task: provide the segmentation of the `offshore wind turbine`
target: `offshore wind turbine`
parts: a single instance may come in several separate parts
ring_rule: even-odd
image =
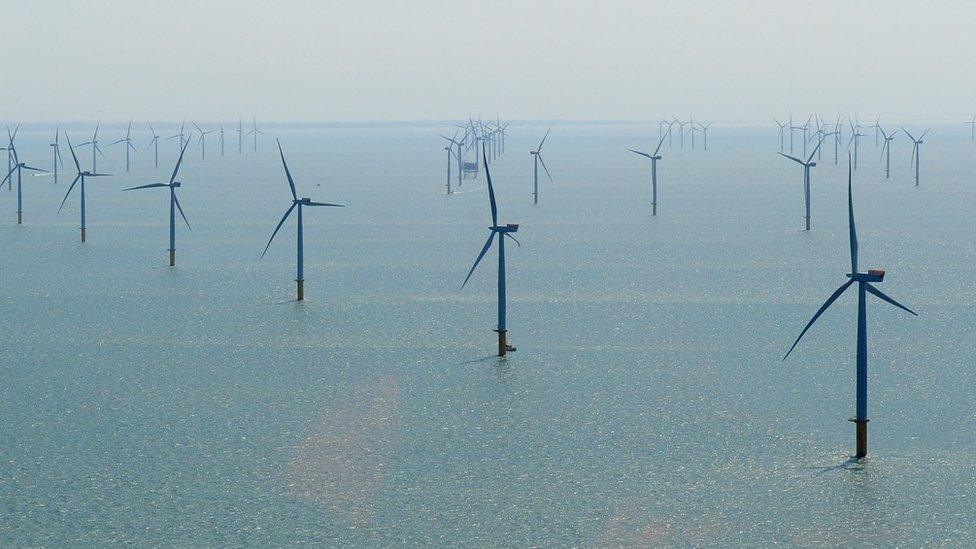
[[[703,138],[703,147],[704,151],[707,151],[707,132],[709,128],[713,122],[708,122],[710,123],[704,124],[699,123],[699,126],[702,132]]]
[[[8,172],[13,169],[14,163],[13,159],[14,141],[19,131],[20,124],[18,123],[13,132],[10,131],[9,126],[5,127],[8,134],[8,145],[2,149],[7,152],[8,167]],[[12,190],[12,181],[8,179],[8,191]]]
[[[847,146],[849,150],[852,143],[854,147],[853,152],[853,169],[856,170],[857,166],[859,143],[859,138],[865,135],[860,133],[861,126],[858,123],[849,121],[851,126],[851,138]]]
[[[785,149],[784,139],[785,135],[785,129],[789,127],[788,123],[785,124],[780,122],[773,116],[773,121],[777,124],[778,128],[778,136],[780,144],[780,152],[784,151]]]
[[[915,186],[919,187],[919,167],[920,159],[919,155],[920,151],[920,144],[922,144],[924,136],[930,131],[929,129],[925,130],[917,139],[906,130],[902,128],[905,133],[913,142],[912,162],[909,166],[914,165],[915,173]]]
[[[205,161],[206,141],[206,134],[213,133],[217,130],[213,130],[205,131],[201,129],[195,122],[192,122],[194,126],[200,134],[198,141],[198,144],[201,148],[201,159]]]
[[[880,114],[877,118],[875,123],[866,127],[867,130],[871,128],[875,129],[875,146],[878,147],[879,143],[879,133],[884,133],[881,129],[880,122]]]
[[[885,160],[886,164],[885,171],[886,180],[890,178],[890,144],[897,132],[897,129],[889,135],[879,126],[878,130],[880,131],[884,138],[884,142],[882,152],[882,156]]]
[[[297,288],[297,301],[304,301],[303,242],[303,207],[344,207],[344,205],[338,204],[314,202],[307,198],[298,199],[296,188],[282,152],[280,142],[276,138],[283,166],[293,199],[292,204],[285,212],[271,236],[261,256],[263,258],[277,233],[292,212],[297,209],[297,274],[296,278]]]
[[[916,316],[917,314],[877,289],[872,283],[881,283],[885,275],[885,270],[869,270],[865,273],[858,272],[858,245],[855,224],[852,195],[852,173],[851,162],[849,158],[849,172],[848,201],[851,272],[846,276],[850,279],[838,288],[826,301],[807,324],[783,359],[785,361],[804,335],[821,315],[849,288],[856,282],[858,286],[858,314],[856,352],[856,406],[855,417],[850,420],[856,424],[856,458],[861,459],[867,455],[867,424],[869,420],[867,416],[867,340],[866,313],[866,294],[870,293],[884,301]]]
[[[550,126],[536,150],[530,151],[530,155],[534,156],[534,191],[533,189],[534,204],[538,203],[538,169],[540,162],[546,174],[549,178],[550,182],[552,182],[551,174],[549,172],[541,156],[541,149],[551,129]]]
[[[54,142],[50,143],[49,145],[53,150],[53,169],[54,183],[58,183],[58,176],[59,162],[63,169],[63,161],[61,157],[59,146],[59,139],[60,131],[59,126],[56,129],[56,134]]]
[[[260,135],[265,133],[259,129],[256,124],[256,118],[252,117],[252,121],[253,127],[249,132],[248,130],[248,135],[253,135],[253,141],[254,151],[257,152],[258,138],[259,133]]]
[[[823,142],[823,138],[821,138],[817,146],[805,161],[795,157],[781,153],[777,153],[798,163],[804,167],[804,184],[805,218],[805,230],[810,231],[811,210],[810,203],[811,197],[810,182],[811,184],[810,169],[818,164],[812,161],[815,154],[816,154]]]
[[[176,138],[179,138],[179,144],[181,151],[184,149],[184,144],[186,140],[187,142],[185,131],[184,133],[185,125],[185,118],[181,123],[181,125],[179,133],[166,138],[168,140]]]
[[[976,142],[976,115],[974,115],[972,120],[963,122],[964,125],[971,125],[971,142]]]
[[[486,242],[464,281],[459,289],[459,293],[466,284],[481,261],[490,249],[496,235],[498,235],[498,276],[497,283],[498,305],[498,318],[496,331],[498,335],[498,356],[504,357],[510,351],[516,351],[515,347],[509,346],[507,342],[506,307],[505,242],[505,238],[511,238],[519,245],[512,233],[518,232],[519,224],[508,224],[504,226],[499,226],[497,218],[497,208],[487,158],[483,148],[482,152],[485,157],[485,168],[490,206],[492,224],[489,228],[490,233]]]
[[[190,230],[190,226],[176,195],[176,189],[181,187],[182,183],[176,179],[186,148],[191,140],[187,138],[184,143],[177,162],[170,179],[168,183],[155,183],[128,188],[123,190],[126,191],[162,187],[168,188],[170,197],[169,228],[169,263],[171,267],[175,265],[175,253],[176,249],[175,244],[175,210],[179,210],[179,212],[187,226]]]
[[[85,179],[88,177],[102,177],[110,175],[91,172],[87,171],[83,171],[71,145],[70,138],[65,133],[77,173],[76,177],[69,187],[58,209],[59,214],[62,209],[68,197],[76,184],[80,181],[80,228],[81,242],[86,242],[86,206]]]
[[[126,136],[125,138],[114,142],[109,145],[110,147],[119,144],[124,144],[125,148],[126,172],[128,173],[130,169],[130,149],[139,153],[132,144],[131,141],[131,129],[132,123],[131,118],[127,128]]]
[[[218,132],[220,149],[220,153],[221,157],[224,157],[225,149],[225,131],[222,126],[222,122],[218,122]]]
[[[461,169],[459,157],[455,157],[454,152],[454,147],[457,146],[459,154],[460,152],[461,143],[455,140],[459,131],[457,128],[453,137],[449,138],[443,135],[439,135],[448,141],[449,145],[444,148],[447,153],[447,181],[446,185],[447,189],[447,194],[454,194],[451,186],[452,182],[452,164],[456,162],[458,163],[458,172],[459,186],[460,184]]]
[[[684,133],[685,135],[684,127],[689,123],[685,122],[682,122],[675,117],[673,122],[679,125],[679,146],[683,149],[684,141]]]
[[[3,181],[0,181],[0,187],[5,182],[12,181],[12,175],[16,170],[17,176],[17,223],[22,225],[22,173],[23,169],[44,173],[44,170],[30,166],[25,163],[20,161],[11,136],[9,148],[13,156],[13,166],[7,174]]]
[[[96,153],[101,154],[103,158],[106,158],[104,154],[98,146],[97,136],[100,124],[100,121],[98,121],[94,130],[92,140],[87,142],[82,143],[78,146],[86,146],[90,145],[92,148],[92,172],[96,171]]]
[[[647,158],[651,160],[652,199],[652,215],[656,215],[657,205],[657,171],[656,167],[657,161],[662,158],[659,154],[660,149],[665,139],[671,131],[669,129],[668,132],[660,138],[659,142],[652,155],[638,150],[630,149],[629,150],[634,153]]]
[[[154,148],[154,167],[158,167],[158,142],[160,137],[155,131],[150,121],[146,121],[149,127],[152,134],[152,138],[149,145],[146,150],[147,150],[151,147]]]
[[[243,142],[245,135],[242,124],[242,120],[239,116],[239,127],[236,131],[238,138],[239,152],[239,156],[242,155]]]

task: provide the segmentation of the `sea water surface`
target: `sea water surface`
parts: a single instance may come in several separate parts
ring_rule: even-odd
[[[122,192],[125,187],[167,180],[178,153],[176,140],[160,142],[160,167],[153,169],[151,151],[135,155],[126,175],[120,147],[105,146],[124,135],[124,127],[103,126],[98,168],[115,176],[88,181],[88,243],[79,243],[77,195],[57,211],[72,175],[24,177],[24,225],[16,225],[16,191],[0,190],[0,543],[22,545],[277,545],[303,543],[385,545],[850,544],[969,544],[976,538],[976,316],[974,309],[976,149],[963,126],[936,124],[922,146],[922,184],[916,188],[909,173],[910,143],[901,135],[893,142],[891,180],[885,180],[872,135],[863,139],[854,190],[862,267],[888,270],[881,289],[919,313],[917,318],[872,298],[868,307],[870,457],[853,463],[855,292],[844,296],[814,327],[787,362],[781,360],[801,328],[848,273],[846,165],[835,166],[829,145],[813,174],[813,231],[803,232],[802,168],[778,155],[775,125],[713,125],[706,151],[664,143],[659,170],[659,210],[651,217],[649,163],[626,149],[654,147],[657,125],[556,125],[542,150],[554,181],[541,180],[539,205],[532,205],[531,156],[547,127],[517,123],[492,170],[501,223],[519,223],[520,247],[507,245],[510,357],[495,358],[495,253],[490,254],[461,294],[457,290],[488,234],[489,216],[484,173],[446,196],[443,127],[266,128],[256,151],[228,133],[225,157],[211,134],[203,161],[194,135],[181,171],[179,197],[193,230],[177,227],[177,267],[167,266],[168,203],[165,189]],[[289,219],[263,259],[259,255],[291,199],[273,138],[279,136],[301,196],[347,206],[305,210],[306,302],[294,303],[295,224]],[[53,128],[26,126],[17,141],[22,160],[49,170]],[[90,128],[70,128],[73,143],[88,140]],[[133,133],[140,151],[148,142],[148,131]],[[82,166],[91,165],[91,149],[80,148]]]

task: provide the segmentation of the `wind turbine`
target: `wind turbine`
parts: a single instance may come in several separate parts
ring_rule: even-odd
[[[127,128],[126,137],[123,139],[114,142],[109,145],[110,147],[115,145],[124,143],[126,156],[126,171],[128,174],[130,167],[130,149],[134,151],[138,152],[132,144],[130,134],[131,136],[131,131],[132,121],[130,120]]]
[[[659,142],[652,155],[638,150],[630,149],[629,150],[634,153],[647,158],[651,160],[652,197],[652,215],[656,215],[657,203],[657,173],[656,164],[662,157],[658,154],[665,138],[668,137],[669,129],[668,132],[660,138]]]
[[[853,169],[856,170],[857,166],[859,142],[859,138],[865,135],[860,133],[860,125],[855,122],[850,122],[851,128],[851,138],[848,144],[848,150],[853,142],[854,147],[853,152]]]
[[[453,162],[458,161],[458,166],[459,186],[460,182],[461,168],[459,162],[459,157],[455,159],[454,151],[454,147],[457,146],[459,152],[460,150],[461,143],[456,140],[457,135],[459,130],[456,130],[453,137],[449,138],[443,135],[439,135],[448,141],[449,145],[444,148],[447,153],[447,194],[454,194],[451,186],[452,180],[452,175],[451,171]]]
[[[534,199],[534,204],[538,204],[538,169],[540,162],[546,174],[549,178],[550,182],[552,182],[551,174],[549,172],[541,156],[541,149],[551,129],[549,128],[543,138],[536,150],[529,152],[534,158],[534,189],[533,193]]]
[[[224,157],[225,149],[225,131],[222,126],[222,122],[218,122],[218,130],[220,149],[221,157]]]
[[[339,204],[313,202],[308,198],[298,198],[294,182],[284,158],[280,143],[276,138],[283,166],[293,199],[292,205],[286,211],[273,232],[261,256],[263,258],[275,236],[291,213],[297,208],[297,275],[296,279],[297,287],[297,301],[303,301],[304,297],[303,252],[303,207],[345,207]]]
[[[879,132],[882,133],[884,132],[881,130],[880,121],[880,114],[876,120],[875,124],[867,126],[866,125],[866,129],[875,128],[875,146],[878,147],[879,143]]]
[[[856,416],[850,420],[856,424],[856,458],[861,459],[867,455],[867,357],[866,293],[870,293],[888,303],[917,316],[915,312],[902,305],[875,287],[872,283],[881,283],[885,275],[885,270],[869,270],[865,273],[858,272],[858,245],[855,225],[852,194],[852,172],[851,163],[849,158],[849,184],[848,188],[849,208],[849,229],[851,264],[851,272],[847,275],[850,280],[843,284],[831,295],[810,320],[783,359],[785,361],[804,335],[821,315],[851,286],[856,282],[858,286],[858,315],[856,354]]]
[[[154,149],[154,167],[158,167],[158,142],[160,137],[155,131],[150,121],[146,121],[150,129],[152,134],[152,138],[150,143],[146,150],[153,146]]]
[[[6,128],[8,135],[8,146],[3,148],[7,152],[8,166],[8,172],[12,170],[15,163],[13,154],[14,148],[14,141],[19,131],[20,124],[17,125],[12,133],[11,133],[8,125]],[[8,180],[8,191],[12,190],[12,180]],[[1,182],[0,186],[2,186]]]
[[[190,226],[176,195],[176,189],[181,187],[181,182],[176,179],[186,148],[191,140],[188,137],[184,143],[177,162],[170,179],[168,183],[155,183],[124,189],[126,191],[151,188],[164,187],[169,188],[170,200],[169,229],[169,237],[170,245],[169,250],[170,267],[175,266],[175,253],[176,249],[175,244],[175,210],[179,210],[179,212],[187,226],[190,230]]]
[[[684,139],[684,127],[689,123],[685,122],[682,122],[675,117],[673,122],[679,125],[679,146],[683,149]]]
[[[63,167],[63,160],[62,160],[59,148],[59,139],[60,131],[59,126],[56,129],[56,134],[54,142],[50,143],[49,145],[53,150],[53,169],[54,183],[58,183],[58,168],[60,163],[62,169]]]
[[[689,123],[690,124],[688,132],[691,136],[691,146],[694,151],[696,143],[695,140],[696,133],[698,130],[698,128],[692,120],[690,120]]]
[[[708,124],[703,124],[699,123],[699,126],[701,129],[703,137],[703,147],[704,151],[707,151],[707,132],[709,128],[713,122],[706,123]]]
[[[459,292],[463,289],[478,265],[490,249],[496,235],[498,235],[498,280],[497,284],[498,302],[498,318],[496,331],[498,335],[498,356],[505,357],[508,351],[516,351],[515,347],[507,345],[506,306],[505,248],[505,237],[511,238],[519,245],[512,233],[518,232],[519,224],[508,224],[500,227],[497,220],[497,208],[486,155],[482,146],[485,159],[485,167],[492,222],[489,237],[461,286]]]
[[[788,124],[781,123],[773,116],[773,121],[779,126],[778,132],[778,136],[780,144],[780,150],[781,152],[785,150],[784,142],[785,132],[784,130],[788,127]]]
[[[879,125],[879,130],[884,137],[884,141],[882,153],[882,157],[885,158],[886,166],[885,171],[886,179],[890,179],[890,144],[897,132],[897,130],[888,135]]]
[[[908,131],[903,128],[902,129],[906,134],[914,143],[913,147],[912,160],[915,170],[915,186],[918,187],[919,183],[919,167],[920,159],[919,155],[920,151],[920,146],[923,142],[924,136],[931,130],[927,129],[921,134],[918,139],[914,138]]]
[[[92,146],[92,172],[96,171],[96,152],[101,155],[105,158],[104,154],[98,146],[97,134],[100,126],[100,120],[96,125],[93,135],[92,140],[88,142],[81,143],[79,146]]]
[[[195,122],[192,122],[194,126],[200,134],[198,142],[201,148],[201,159],[205,161],[206,138],[206,134],[213,133],[217,130],[212,130],[206,131],[202,130]]]
[[[166,138],[168,140],[176,138],[179,138],[179,144],[182,152],[184,148],[184,144],[186,135],[184,131],[185,125],[185,118],[181,123],[181,127],[179,133]]]
[[[239,156],[242,155],[242,151],[243,141],[245,134],[242,124],[242,120],[239,116],[239,127],[236,131],[238,135],[239,152]]]
[[[804,167],[804,189],[805,211],[805,227],[808,232],[810,229],[810,221],[811,217],[810,198],[811,198],[810,185],[811,181],[810,176],[810,169],[818,164],[812,161],[814,156],[819,149],[823,141],[822,137],[817,146],[805,161],[795,157],[781,153],[777,153],[798,163]]]
[[[964,125],[971,125],[971,141],[976,143],[976,115],[974,115],[973,119],[969,121],[963,122]]]
[[[2,182],[0,180],[0,187],[5,182],[12,181],[12,176],[15,171],[17,172],[17,219],[18,224],[22,224],[22,170],[27,169],[27,170],[45,173],[44,170],[30,166],[25,163],[20,161],[11,135],[9,148],[12,153],[14,162],[12,167]]]
[[[81,242],[86,242],[86,218],[85,181],[86,177],[102,177],[110,175],[83,171],[71,145],[70,138],[65,134],[74,163],[78,174],[69,187],[63,200],[58,209],[58,213],[61,211],[68,197],[76,184],[80,181],[80,224]]]
[[[258,134],[264,134],[264,132],[259,129],[256,124],[256,118],[252,117],[253,128],[248,132],[248,136],[253,134],[254,138],[253,139],[254,151],[257,152]]]

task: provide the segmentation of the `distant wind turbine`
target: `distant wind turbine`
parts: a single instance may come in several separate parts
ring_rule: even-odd
[[[453,137],[449,138],[443,135],[439,135],[448,141],[449,145],[443,148],[447,153],[447,181],[446,185],[447,189],[447,194],[453,194],[452,185],[452,166],[456,161],[458,164],[458,171],[459,179],[460,181],[461,169],[457,158],[455,158],[454,151],[456,145],[460,151],[460,143],[455,140],[459,131],[460,130],[456,130]]]
[[[69,187],[57,211],[61,211],[68,197],[76,184],[80,181],[80,226],[81,242],[86,242],[86,204],[85,181],[87,177],[103,177],[111,174],[100,174],[81,170],[80,164],[75,154],[69,138],[65,133],[77,173],[76,177]]]
[[[9,147],[13,157],[13,166],[7,174],[3,181],[0,181],[0,187],[4,183],[12,180],[13,173],[17,172],[17,223],[22,225],[22,170],[26,170],[46,173],[44,170],[30,166],[25,163],[20,161],[15,147],[13,143],[13,138],[11,135]]]
[[[256,124],[256,118],[252,117],[252,121],[253,127],[248,133],[248,135],[253,135],[253,141],[254,151],[257,152],[258,142],[258,134],[264,134],[264,132],[259,129]]]
[[[789,123],[785,124],[780,122],[773,116],[773,121],[779,126],[778,132],[778,136],[780,144],[780,152],[785,150],[784,140],[785,134],[785,129],[789,127]]]
[[[239,116],[239,127],[236,131],[238,136],[239,152],[239,156],[242,155],[243,140],[246,134],[243,129],[242,120]]]
[[[923,142],[923,137],[931,130],[927,129],[917,139],[906,130],[902,128],[905,133],[913,142],[912,162],[909,166],[914,165],[915,173],[915,186],[919,187],[919,180],[920,146]]]
[[[298,198],[294,182],[284,158],[280,143],[276,138],[283,166],[293,199],[292,205],[286,211],[273,232],[261,256],[263,258],[277,233],[292,212],[297,209],[297,274],[296,278],[297,288],[297,301],[304,301],[303,250],[303,207],[345,207],[339,204],[313,202],[308,198]]]
[[[858,154],[859,144],[859,138],[865,135],[860,133],[861,126],[855,122],[850,122],[851,128],[851,138],[848,144],[848,150],[853,143],[853,170],[857,169]]]
[[[511,238],[519,245],[512,233],[518,232],[519,224],[508,224],[500,227],[497,220],[497,209],[487,158],[482,146],[485,159],[485,167],[492,222],[489,237],[461,286],[459,292],[463,289],[477,267],[489,250],[496,235],[498,235],[498,273],[497,286],[498,318],[496,331],[498,335],[498,356],[506,356],[507,352],[517,350],[507,344],[506,309],[505,243],[505,238]]]
[[[53,169],[54,183],[58,183],[58,176],[59,162],[62,169],[63,169],[63,161],[61,157],[59,146],[59,139],[60,131],[59,126],[56,129],[56,134],[54,142],[50,143],[49,145],[53,150]]]
[[[858,272],[858,245],[855,225],[852,194],[852,166],[849,158],[849,184],[848,189],[849,209],[849,229],[851,264],[851,273],[847,274],[850,280],[839,287],[818,310],[802,331],[784,358],[784,362],[795,348],[803,336],[820,316],[850,287],[856,282],[858,286],[858,317],[856,351],[856,416],[851,420],[856,426],[856,458],[860,459],[867,455],[867,360],[866,293],[870,293],[888,303],[917,316],[915,312],[902,305],[876,288],[872,283],[881,283],[885,275],[885,270],[869,270],[865,273]]]
[[[158,144],[160,137],[155,131],[150,121],[146,121],[149,127],[152,134],[152,138],[150,143],[146,150],[147,150],[151,147],[154,148],[154,167],[158,167]]]
[[[657,172],[656,165],[658,160],[663,158],[658,154],[665,138],[668,137],[668,133],[667,133],[661,137],[657,146],[652,155],[638,150],[630,149],[629,150],[634,153],[647,158],[651,160],[652,199],[652,215],[656,215],[657,205]]]
[[[128,173],[130,169],[130,150],[138,152],[132,144],[131,135],[131,130],[132,122],[130,119],[127,129],[126,136],[125,138],[114,142],[109,145],[110,147],[119,144],[124,144],[125,148],[126,172]]]
[[[185,126],[185,118],[181,123],[180,132],[165,139],[169,140],[172,139],[179,138],[179,146],[182,152],[185,142],[187,141],[185,131],[184,132]]]
[[[976,143],[976,115],[974,115],[973,119],[969,121],[963,122],[964,125],[971,125],[971,141]]]
[[[530,155],[534,156],[534,189],[533,194],[534,200],[534,204],[538,204],[538,169],[540,162],[551,183],[552,181],[551,176],[541,155],[541,149],[551,129],[549,128],[543,138],[536,150],[530,151]]]
[[[98,144],[97,136],[100,124],[100,120],[96,125],[93,135],[92,140],[87,142],[82,143],[78,146],[92,146],[92,170],[93,172],[97,171],[96,164],[96,153],[100,154],[104,159],[105,157]]]
[[[709,128],[712,124],[712,122],[708,122],[710,123],[704,124],[699,123],[699,126],[702,132],[703,138],[703,147],[704,151],[708,151],[707,144],[707,132]]]
[[[189,230],[190,226],[176,195],[176,189],[181,187],[181,181],[175,181],[186,149],[191,139],[187,138],[184,143],[177,162],[170,179],[168,183],[156,183],[138,186],[124,189],[126,191],[162,187],[168,188],[170,197],[169,230],[169,253],[170,267],[175,266],[175,254],[176,248],[175,241],[175,210],[178,210]]]
[[[194,121],[193,123],[194,127],[198,130],[199,134],[198,143],[201,148],[201,159],[205,161],[206,143],[206,134],[213,133],[217,130],[213,130],[205,131],[201,129]]]
[[[12,170],[14,165],[14,159],[13,155],[14,147],[14,141],[19,131],[19,122],[12,133],[11,132],[9,126],[5,127],[8,135],[8,145],[1,150],[7,151],[8,168],[8,172]],[[8,180],[8,191],[12,190],[12,180]]]
[[[886,165],[885,170],[886,179],[890,179],[890,144],[897,132],[897,129],[889,135],[879,126],[878,130],[879,130],[884,138],[884,142],[882,152],[882,156],[885,160]]]
[[[804,166],[804,184],[805,218],[805,227],[808,232],[811,226],[811,191],[810,186],[811,182],[810,173],[810,169],[818,164],[812,161],[815,154],[816,154],[823,142],[823,138],[821,138],[817,146],[805,161],[795,157],[781,153],[777,153]]]
[[[225,131],[222,126],[222,122],[218,122],[218,134],[219,138],[220,150],[221,157],[224,157],[225,149]]]

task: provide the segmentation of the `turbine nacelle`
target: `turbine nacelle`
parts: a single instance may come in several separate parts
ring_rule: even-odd
[[[492,231],[499,233],[512,233],[518,231],[519,225],[517,224],[507,224],[504,226],[492,226],[488,228]]]
[[[181,182],[179,181],[173,181],[169,186],[176,188],[181,187]]]
[[[885,270],[872,269],[865,273],[850,273],[846,275],[854,281],[861,282],[882,282],[885,275]]]
[[[302,197],[304,198],[294,200],[294,203],[299,204],[308,205],[312,202],[310,198],[308,198]]]

